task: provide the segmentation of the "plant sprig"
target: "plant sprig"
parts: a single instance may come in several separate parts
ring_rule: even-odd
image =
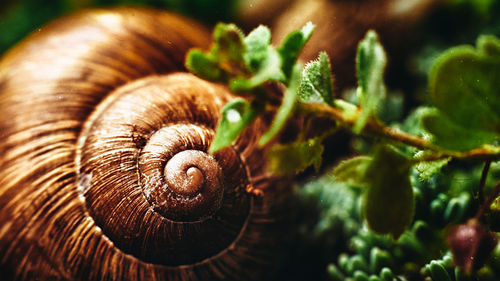
[[[330,61],[326,53],[320,53],[317,60],[307,63],[304,67],[297,61],[300,51],[312,34],[314,27],[310,22],[300,30],[292,32],[277,49],[271,45],[271,35],[268,28],[260,26],[245,36],[237,27],[231,24],[218,24],[214,32],[214,43],[210,51],[193,50],[187,55],[186,66],[195,74],[205,79],[225,83],[240,97],[225,106],[210,151],[213,152],[232,144],[241,132],[259,116],[271,110],[276,112],[269,129],[260,138],[259,145],[265,145],[278,135],[288,120],[297,116],[307,125],[312,118],[323,117],[335,121],[335,126],[308,138],[308,132],[301,132],[298,139],[289,143],[276,145],[269,155],[270,168],[277,173],[290,173],[302,171],[310,165],[319,168],[323,150],[322,141],[340,128],[348,129],[355,135],[369,136],[377,141],[373,155],[343,161],[333,172],[337,179],[365,187],[364,214],[372,230],[398,238],[411,223],[414,206],[412,188],[409,179],[410,170],[414,165],[424,177],[438,171],[452,159],[479,161],[500,161],[500,147],[496,143],[500,137],[500,95],[500,40],[492,36],[483,36],[478,39],[477,48],[463,46],[450,49],[439,57],[430,74],[429,88],[434,107],[421,110],[420,121],[427,137],[407,133],[384,124],[376,115],[386,96],[384,73],[387,62],[386,54],[375,31],[370,30],[359,44],[356,59],[358,86],[356,90],[359,106],[335,97]],[[268,83],[279,83],[286,87],[280,107],[276,107],[276,94],[269,91]],[[400,153],[398,148],[392,145],[413,147],[419,152],[409,157]],[[385,214],[397,214],[393,218]]]
[[[302,73],[302,66],[297,60],[300,51],[310,37],[314,28],[313,23],[308,23],[300,30],[293,32],[286,37],[282,45],[277,49],[270,44],[271,38],[271,31],[266,27],[261,25],[245,36],[241,30],[233,24],[218,23],[214,30],[214,42],[209,53],[196,49],[190,51],[186,58],[186,66],[193,73],[206,80],[226,83],[232,91],[247,100],[238,99],[227,104],[222,111],[222,118],[219,123],[215,138],[210,147],[210,152],[212,153],[232,144],[243,130],[251,124],[259,115],[263,114],[270,108],[276,110],[273,104],[275,100],[274,95],[265,88],[266,84],[273,82],[283,83],[287,88],[281,105],[277,110],[275,118],[268,131],[264,133],[259,142],[263,146],[270,142],[280,131],[290,116],[295,106]]]

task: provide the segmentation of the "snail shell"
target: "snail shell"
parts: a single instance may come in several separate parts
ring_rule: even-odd
[[[256,146],[256,138],[267,125],[260,119],[248,129],[236,144],[213,155],[207,153],[223,105],[234,97],[225,87],[209,83],[183,72],[185,51],[194,46],[206,48],[211,39],[205,28],[193,21],[161,11],[122,8],[113,10],[87,11],[58,20],[41,29],[7,54],[0,63],[0,252],[0,274],[13,279],[68,280],[249,280],[262,278],[277,260],[276,239],[280,234],[284,196],[279,183],[264,171],[264,151]],[[265,191],[263,196],[255,197],[245,191],[248,186]]]

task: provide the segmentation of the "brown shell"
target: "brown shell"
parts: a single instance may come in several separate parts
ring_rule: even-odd
[[[207,29],[192,21],[159,10],[123,9],[87,11],[55,21],[34,34],[6,55],[0,63],[0,229],[0,275],[22,280],[221,280],[257,280],[266,276],[278,258],[276,240],[284,229],[280,224],[283,197],[277,184],[264,171],[264,150],[256,148],[256,137],[265,125],[260,119],[235,145],[212,156],[206,152],[213,137],[222,106],[233,97],[226,88],[203,81],[189,74],[182,73],[185,53],[191,46],[206,48],[211,39]],[[193,164],[171,164],[175,167],[196,167],[187,174],[196,182],[203,182],[203,187],[178,187],[170,189],[164,175],[168,161],[182,151]],[[248,186],[265,190],[263,197],[255,197],[245,192]],[[210,199],[203,201],[197,190],[209,190]],[[172,181],[182,181],[182,173]]]

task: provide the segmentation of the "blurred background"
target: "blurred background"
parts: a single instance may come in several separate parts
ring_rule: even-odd
[[[2,0],[0,4],[0,54],[4,52],[10,47],[31,32],[41,27],[45,23],[53,19],[72,12],[86,8],[101,7],[107,7],[120,5],[135,6],[146,6],[170,10],[182,13],[208,23],[213,23],[217,21],[226,21],[230,19],[235,5],[236,0],[190,0],[188,1],[178,0],[77,0]]]

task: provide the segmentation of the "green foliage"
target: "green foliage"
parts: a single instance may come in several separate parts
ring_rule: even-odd
[[[496,0],[450,0],[448,5],[462,5],[472,7],[476,12],[481,13],[487,15],[488,13],[492,8],[495,3]]]
[[[302,29],[294,32],[288,36],[282,46],[277,51],[271,44],[271,32],[266,26],[259,26],[246,36],[233,24],[227,24],[219,23],[214,30],[214,42],[209,52],[193,49],[186,55],[186,65],[189,70],[200,77],[212,81],[227,83],[231,90],[250,99],[252,105],[259,104],[259,110],[254,106],[246,107],[246,114],[237,125],[237,128],[231,128],[236,124],[218,127],[215,138],[217,142],[211,146],[210,151],[214,152],[231,144],[246,127],[250,125],[257,115],[264,113],[266,108],[270,107],[274,100],[273,96],[266,91],[265,84],[272,82],[281,82],[288,86],[284,94],[283,100],[268,131],[264,133],[259,141],[259,145],[263,146],[269,143],[282,129],[294,111],[300,84],[302,68],[301,64],[296,62],[298,54],[311,35],[313,28],[311,23],[306,24]],[[229,124],[225,119],[220,125]],[[227,129],[231,132],[222,132]]]
[[[237,98],[226,104],[222,110],[222,117],[219,121],[218,126],[219,129],[210,147],[210,152],[213,153],[232,144],[232,143],[237,137],[258,115],[262,110],[259,106],[254,103],[250,103],[240,98]]]
[[[344,161],[337,165],[333,172],[336,180],[345,182],[352,185],[366,187],[366,192],[363,203],[364,207],[364,216],[367,220],[368,225],[373,231],[384,234],[390,234],[396,239],[402,234],[411,222],[413,216],[414,204],[412,187],[409,178],[409,174],[411,165],[409,160],[404,156],[390,147],[386,146],[382,146],[377,148],[373,156],[371,157],[360,156]]]
[[[497,133],[489,131],[485,131],[473,128],[466,128],[450,120],[451,119],[441,112],[435,109],[431,109],[426,114],[422,116],[422,124],[432,135],[434,143],[445,148],[455,150],[464,151],[479,147],[494,140],[498,137]]]
[[[358,86],[356,90],[359,106],[334,97],[333,80],[329,58],[326,53],[321,53],[317,60],[307,63],[304,69],[296,60],[300,50],[311,35],[313,25],[309,24],[288,36],[278,50],[270,45],[271,37],[269,29],[261,26],[245,36],[232,25],[222,25],[234,31],[222,32],[209,53],[193,51],[187,61],[188,68],[200,75],[211,76],[213,80],[227,83],[231,89],[248,100],[239,100],[224,109],[222,120],[217,130],[215,146],[211,147],[212,152],[231,144],[244,129],[259,115],[272,110],[275,115],[270,127],[260,138],[259,145],[267,145],[282,129],[288,120],[300,115],[296,122],[302,122],[297,139],[285,144],[278,144],[270,149],[268,166],[274,174],[299,173],[313,164],[317,171],[321,164],[324,138],[340,128],[348,129],[356,135],[375,137],[375,142],[364,141],[363,152],[367,154],[343,161],[335,167],[330,175],[313,182],[316,189],[319,182],[341,198],[322,200],[330,193],[315,191],[322,217],[318,222],[315,233],[334,232],[333,227],[341,227],[344,235],[349,236],[351,255],[341,253],[336,264],[331,263],[327,269],[331,277],[338,280],[390,280],[399,274],[443,280],[455,280],[461,272],[448,269],[454,265],[436,261],[446,249],[444,227],[452,223],[463,223],[479,205],[474,198],[478,188],[472,189],[469,182],[479,183],[478,178],[465,183],[451,180],[435,180],[457,160],[500,159],[500,147],[494,146],[500,127],[500,117],[494,109],[500,105],[500,100],[495,96],[499,81],[500,41],[490,36],[479,38],[477,50],[469,47],[459,47],[446,52],[438,59],[430,74],[430,91],[435,107],[418,107],[403,123],[386,126],[379,118],[387,122],[396,120],[402,112],[397,109],[403,107],[402,95],[387,95],[384,79],[387,58],[375,32],[370,30],[359,44],[356,59]],[[329,118],[337,123],[333,126],[317,133],[309,126],[316,117]],[[285,88],[281,103],[277,107],[275,88],[269,87],[270,82],[280,83]],[[348,204],[362,203],[359,208],[338,204],[348,194],[357,198]],[[348,212],[343,215],[344,225],[335,213],[346,207]],[[353,193],[342,193],[352,186],[364,187]],[[236,112],[240,118],[230,119],[230,112]],[[369,228],[360,230],[359,226],[364,223]],[[220,48],[221,42],[230,42]]]
[[[298,91],[301,79],[301,69],[302,67],[300,63],[296,63],[292,71],[291,80],[289,86],[285,92],[282,103],[278,109],[274,119],[268,131],[264,133],[259,141],[259,145],[263,146],[270,142],[281,130],[284,126],[292,114],[296,104],[297,100]]]
[[[492,36],[483,36],[478,39],[477,49],[467,46],[461,46],[453,48],[443,53],[437,60],[430,73],[429,84],[432,101],[439,111],[430,113],[423,118],[424,126],[434,135],[436,143],[446,148],[457,150],[468,150],[498,139],[500,130],[500,114],[498,110],[500,103],[500,98],[497,93],[500,86],[500,40]]]
[[[311,102],[324,103],[333,106],[334,98],[333,85],[330,62],[328,56],[325,52],[321,52],[317,60],[310,62],[305,66],[302,82],[300,86],[299,97],[302,102],[311,103]]]
[[[332,230],[337,231],[340,229],[346,236],[351,236],[358,231],[361,223],[359,220],[360,208],[359,210],[360,190],[351,187],[343,183],[336,181],[331,175],[327,174],[313,180],[309,181],[297,189],[297,192],[304,205],[307,210],[317,210],[319,213],[319,219],[312,229],[314,236],[320,236]]]
[[[500,257],[500,247],[497,247],[493,254],[494,258],[486,265],[473,274],[468,274],[453,264],[452,255],[450,252],[446,252],[440,257],[432,260],[422,267],[421,272],[423,276],[430,278],[434,281],[444,281],[448,280],[465,281],[474,281],[478,280],[485,281],[493,281],[497,280],[498,274],[498,260]]]
[[[316,171],[318,171],[321,164],[324,147],[321,143],[323,138],[317,137],[316,138],[312,138],[305,141],[299,141],[288,144],[281,144],[273,146],[270,151],[268,164],[271,171],[276,174],[288,174],[300,172],[312,165],[315,167]]]
[[[333,171],[334,176],[337,181],[344,182],[350,185],[355,186],[362,187],[366,187],[370,186],[370,179],[366,175],[368,169],[372,163],[372,158],[367,156],[358,156],[341,162],[337,165]]]
[[[230,73],[238,73],[246,71],[243,58],[244,49],[243,34],[234,24],[226,24],[218,23],[214,29],[214,43],[209,53],[205,53],[201,50],[195,49],[190,51],[186,57],[186,66],[195,74],[209,81],[215,81],[228,82]]]
[[[291,77],[293,67],[299,55],[301,50],[305,44],[311,36],[314,29],[314,25],[309,21],[301,30],[294,31],[287,35],[282,44],[279,48],[278,51],[283,61],[283,71],[287,77]]]
[[[262,26],[257,27],[245,37],[242,31],[233,24],[227,24],[219,23],[214,30],[214,42],[209,52],[204,53],[198,50],[191,50],[186,57],[186,64],[189,70],[204,79],[227,83],[233,91],[240,93],[254,90],[267,82],[282,82],[288,85],[295,80],[300,81],[300,77],[292,78],[296,60],[300,51],[311,35],[313,28],[311,23],[306,24],[302,29],[291,33],[286,39],[282,46],[277,50],[270,44],[271,36],[269,28]],[[219,69],[215,72],[222,72],[226,75],[214,75],[202,67],[209,64],[210,70],[214,67]]]
[[[199,50],[193,50],[187,58],[186,63],[189,68],[196,70],[195,74],[208,80],[212,81],[221,80],[225,80],[225,72],[219,68],[217,62],[213,61],[212,56],[206,54]]]
[[[451,157],[450,157],[435,161],[430,161],[422,162],[416,165],[415,169],[419,172],[420,178],[420,180],[429,180],[431,176],[432,176],[441,171],[442,167],[444,167],[451,159]],[[423,151],[420,151],[415,154],[415,158],[417,158],[425,156],[427,154]]]
[[[409,178],[409,174],[411,165],[407,158],[389,147],[379,147],[375,153],[372,161],[366,170],[365,176],[370,185],[367,189],[364,200],[364,214],[369,226],[373,231],[384,234],[390,234],[396,239],[404,232],[411,222],[413,215],[414,207],[413,192]]]
[[[238,92],[245,91],[249,91],[258,86],[259,86],[268,81],[274,81],[285,82],[285,76],[281,68],[282,66],[282,60],[277,50],[270,45],[271,35],[270,30],[264,26],[259,26],[244,38],[244,50],[243,57],[246,67],[253,75],[249,78],[240,76],[228,83],[231,89]]]
[[[446,281],[452,281],[452,280],[445,268],[445,266],[440,262],[434,260],[430,262],[430,263],[427,267],[433,280]]]
[[[411,164],[407,158],[392,148],[387,146],[382,146],[377,148],[372,157],[360,156],[344,161],[337,165],[333,172],[336,180],[345,182],[352,185],[366,187],[366,192],[363,203],[364,207],[364,215],[370,228],[376,232],[384,234],[390,234],[396,239],[403,233],[410,223],[413,217],[414,205],[412,186],[409,180],[409,175]]]
[[[369,119],[373,117],[381,101],[385,96],[386,92],[384,80],[384,73],[387,60],[385,52],[379,41],[376,33],[372,30],[370,30],[359,44],[356,59],[356,67],[358,79],[358,90],[357,88],[358,99],[360,103],[361,113],[354,127],[354,132],[359,133],[363,128]]]
[[[492,259],[483,269],[466,279],[458,279],[464,278],[464,273],[453,265],[451,254],[446,251],[446,245],[444,239],[446,231],[445,227],[451,223],[463,222],[475,208],[470,192],[474,185],[475,181],[468,181],[457,190],[458,196],[452,197],[446,193],[450,181],[456,181],[458,176],[440,173],[433,176],[425,181],[420,181],[418,171],[412,170],[410,176],[414,191],[416,204],[415,217],[407,231],[396,241],[384,235],[379,235],[360,227],[351,232],[347,232],[346,244],[348,248],[347,252],[341,253],[335,262],[329,264],[327,270],[329,277],[335,280],[357,280],[355,276],[359,277],[361,271],[372,280],[392,280],[398,276],[404,280],[448,280],[446,279],[435,279],[441,276],[447,276],[453,280],[495,280],[491,277],[486,278],[483,271],[489,272],[491,276],[498,276],[490,272],[499,261]],[[355,196],[354,202],[361,197],[362,193],[345,194],[340,192],[348,187],[337,182],[329,176],[308,183],[303,187],[308,189],[315,184],[315,191],[317,203],[322,209],[329,209],[339,211],[342,207],[351,212],[344,221],[351,221],[356,218],[361,219],[358,214],[363,211],[358,208],[350,208],[342,202],[353,202],[353,198],[345,198],[341,196]],[[322,195],[326,197],[327,191],[336,195],[336,200],[324,203]],[[331,224],[331,228],[344,229],[342,224]],[[334,230],[326,228],[320,228],[323,232],[328,233]],[[499,247],[494,256],[499,257]],[[325,218],[326,213],[320,217]],[[362,222],[357,223],[349,222],[356,225]]]

